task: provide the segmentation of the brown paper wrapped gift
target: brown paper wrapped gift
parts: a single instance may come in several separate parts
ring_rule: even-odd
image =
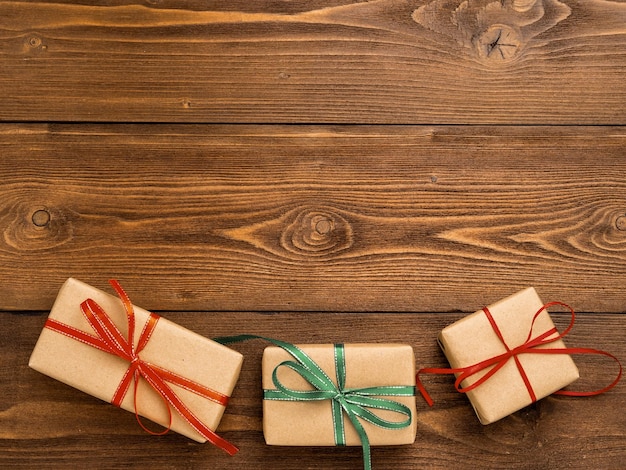
[[[148,362],[227,397],[231,394],[239,375],[243,356],[239,353],[199,335],[163,318],[159,318],[149,340],[140,354],[141,360]],[[45,326],[31,356],[29,366],[34,369],[100,399],[110,402],[129,366],[129,362]],[[63,285],[49,315],[48,322],[59,322],[94,336],[94,330],[82,313],[80,304],[88,298],[96,302],[106,312],[126,339],[128,330],[126,312],[120,299],[70,277]],[[224,412],[224,405],[193,393],[181,386],[169,384],[173,391],[200,421],[212,430],[216,429]],[[168,426],[170,418],[166,403],[145,380],[139,379],[137,391],[137,413],[164,426]],[[171,429],[199,442],[206,442],[205,438],[175,411],[171,410]],[[151,314],[140,307],[134,307],[136,324],[135,331],[135,346],[142,330]],[[119,405],[124,409],[135,413],[133,384]]]
[[[480,310],[443,329],[438,336],[439,343],[452,368],[460,368],[472,365],[507,352],[506,348],[497,336],[484,311]],[[488,424],[496,421],[532,403],[532,399],[514,359],[510,358],[505,365],[486,381],[467,393],[469,399],[481,423]],[[534,316],[544,305],[534,288],[530,287],[487,307],[509,348],[514,348],[526,343]],[[551,394],[573,382],[579,377],[579,372],[570,355],[566,354],[519,354],[517,356],[538,400]],[[533,329],[533,338],[555,327],[546,309],[536,317]],[[488,368],[462,381],[461,387],[470,386],[488,372]],[[546,345],[537,348],[566,348],[561,339]]]
[[[337,446],[330,400],[316,401],[279,401],[263,399],[263,426],[266,443],[270,445],[303,446]],[[345,389],[390,386],[410,386],[414,394],[415,377],[414,353],[410,345],[390,344],[345,344]],[[414,395],[386,397],[409,408],[412,419],[409,425],[401,429],[384,429],[365,421],[361,421],[371,445],[413,444],[416,434],[416,404]],[[337,385],[334,344],[299,346],[327,375]],[[274,369],[284,361],[294,360],[290,353],[279,347],[271,346],[265,349],[262,361],[262,380],[264,391],[275,389],[272,376]],[[277,370],[277,376],[283,385],[293,390],[313,390],[312,386],[294,371],[285,367]],[[345,445],[355,446],[363,444],[353,425],[345,419]],[[401,421],[406,417],[384,410],[374,410],[377,415],[389,421]]]

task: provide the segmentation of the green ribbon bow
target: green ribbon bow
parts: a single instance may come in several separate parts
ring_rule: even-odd
[[[345,446],[345,435],[344,412],[355,428],[362,444],[364,465],[364,470],[371,470],[371,453],[369,439],[360,419],[386,429],[400,429],[409,426],[413,420],[410,408],[393,400],[375,397],[386,396],[415,396],[415,386],[385,386],[358,388],[345,388],[346,376],[345,351],[343,344],[334,344],[337,385],[331,379],[307,354],[295,345],[281,341],[252,335],[242,335],[231,337],[215,338],[215,341],[225,344],[250,339],[264,339],[282,348],[291,354],[295,361],[290,360],[282,362],[274,368],[272,375],[275,390],[264,390],[264,400],[307,401],[331,400],[335,440],[336,445]],[[278,378],[278,370],[282,367],[286,367],[296,372],[314,387],[314,390],[294,390],[284,386]],[[389,421],[381,418],[369,409],[388,410],[406,416],[405,420],[399,422]]]

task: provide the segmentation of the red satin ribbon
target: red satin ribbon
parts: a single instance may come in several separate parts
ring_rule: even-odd
[[[420,374],[458,374],[455,383],[456,390],[461,393],[466,393],[477,388],[495,374],[512,358],[515,362],[533,403],[538,400],[519,359],[519,354],[591,354],[607,356],[619,364],[619,373],[613,382],[604,388],[592,391],[571,391],[561,390],[554,393],[569,396],[591,396],[601,394],[613,388],[619,381],[622,375],[622,367],[620,361],[610,353],[599,350],[587,348],[540,348],[540,346],[549,344],[562,338],[568,334],[574,325],[575,319],[575,312],[570,306],[561,302],[551,302],[541,307],[533,317],[527,339],[524,343],[511,349],[505,341],[488,308],[483,309],[496,335],[506,349],[505,353],[490,358],[469,366],[457,368],[424,368],[419,370],[416,377],[418,389],[429,406],[433,406],[434,402],[424,387],[420,379]],[[560,334],[555,327],[531,340],[535,321],[540,314],[548,308],[557,305],[562,306],[570,310],[571,318],[569,326]],[[467,387],[461,387],[461,382],[479,372],[491,368],[488,372],[475,382]]]
[[[111,401],[116,406],[120,406],[132,382],[134,381],[134,405],[136,418],[143,429],[152,434],[160,435],[168,432],[171,427],[171,408],[175,409],[194,429],[208,441],[232,455],[239,450],[206,426],[183,402],[170,387],[168,383],[178,386],[226,407],[228,400],[227,396],[141,359],[139,354],[147,345],[160,317],[151,313],[139,337],[137,346],[134,345],[135,317],[132,302],[117,281],[111,280],[110,282],[122,301],[127,315],[128,327],[128,340],[122,334],[105,311],[93,299],[88,299],[81,304],[81,310],[92,328],[97,332],[95,336],[52,319],[47,320],[45,327],[88,345],[119,357],[130,363]],[[145,427],[137,411],[137,388],[140,377],[144,378],[147,382],[160,396],[168,406],[169,424],[163,432],[156,433]]]

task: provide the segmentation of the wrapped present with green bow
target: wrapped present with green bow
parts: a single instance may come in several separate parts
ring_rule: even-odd
[[[410,345],[394,344],[334,344],[297,346],[273,340],[275,346],[265,348],[262,361],[262,378],[264,391],[263,420],[264,436],[268,445],[302,446],[362,446],[364,451],[364,466],[371,469],[370,446],[412,444],[416,436],[415,366],[413,349]]]

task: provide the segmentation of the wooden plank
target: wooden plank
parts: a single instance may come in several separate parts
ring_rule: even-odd
[[[0,121],[71,121],[320,123],[553,124],[626,124],[626,82],[622,77],[626,62],[626,4],[622,1],[592,0],[514,0],[504,1],[418,0],[274,2],[270,0],[223,2],[122,0],[94,5],[64,1],[0,1]]]
[[[522,288],[534,285],[544,299],[570,302],[578,311],[626,312],[626,135],[623,128],[476,127],[371,127],[229,126],[5,125],[0,128],[0,227],[0,279],[0,305],[3,309],[49,310],[61,283],[70,276],[103,288],[111,277],[119,279],[140,305],[159,310],[472,311]]]
[[[360,448],[291,448],[266,446],[263,441],[260,378],[260,356],[265,343],[254,341],[233,346],[245,355],[244,368],[219,430],[220,434],[240,447],[240,452],[232,458],[210,445],[196,444],[174,433],[160,438],[147,435],[137,424],[133,415],[84,394],[27,368],[28,358],[45,320],[45,315],[8,314],[0,312],[0,357],[4,366],[0,369],[0,465],[4,468],[121,468],[129,465],[159,469],[171,467],[236,469],[257,468],[260,462],[270,463],[275,469],[314,468],[352,469],[361,466]],[[619,468],[626,457],[626,414],[619,412],[626,404],[626,387],[623,382],[606,394],[590,398],[549,397],[492,425],[481,426],[466,398],[455,391],[450,376],[431,376],[424,379],[436,402],[432,409],[418,398],[418,432],[415,444],[401,447],[378,447],[373,449],[374,468],[443,468],[474,469],[478,461],[484,469],[506,468],[519,469],[542,468],[566,469],[599,468]],[[164,316],[207,337],[245,332],[274,337],[293,342],[404,342],[414,346],[417,367],[447,365],[435,342],[437,331],[459,318],[461,314],[374,314],[292,313],[270,314],[235,312],[167,312]],[[620,357],[626,357],[626,344],[623,340],[624,315],[581,314],[567,340],[567,346],[604,348]],[[617,367],[594,356],[574,356],[583,376],[573,387],[579,390],[598,388],[611,381]],[[563,315],[552,314],[561,330],[569,320]]]

